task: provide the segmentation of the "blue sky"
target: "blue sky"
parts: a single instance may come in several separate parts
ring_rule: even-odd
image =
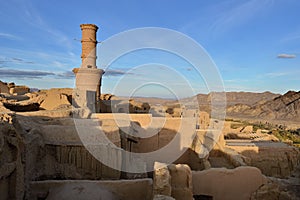
[[[79,25],[83,23],[93,23],[99,25],[98,40],[103,41],[115,34],[131,29],[145,27],[161,27],[175,30],[187,35],[203,46],[217,66],[223,80],[226,91],[247,91],[258,92],[269,91],[277,93],[284,93],[290,90],[299,90],[300,76],[300,0],[234,0],[188,1],[154,0],[150,1],[140,0],[116,1],[70,1],[54,0],[50,1],[40,0],[15,0],[5,1],[1,0],[0,17],[0,80],[7,82],[13,82],[39,88],[66,87],[74,87],[74,79],[70,70],[80,66],[81,43],[80,45],[81,32]],[[190,81],[193,92],[209,92],[203,80],[190,71],[188,64],[172,55],[159,51],[152,51],[146,50],[129,54],[126,58],[122,57],[111,66],[107,74],[103,77],[102,88],[103,93],[113,92],[116,83],[126,74],[132,75],[132,79],[127,80],[143,79],[141,74],[135,76],[130,70],[136,66],[151,63],[161,63],[172,67]],[[148,95],[169,97],[173,95],[160,90],[155,86],[135,93],[142,96]],[[152,70],[148,65],[149,73],[162,74],[157,64]],[[125,87],[119,89],[117,95],[124,95],[127,91]],[[185,89],[178,87],[182,92],[181,97],[189,96]],[[98,66],[102,66],[101,61],[97,60]]]

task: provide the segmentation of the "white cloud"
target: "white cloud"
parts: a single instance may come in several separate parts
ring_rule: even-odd
[[[57,78],[66,79],[74,79],[75,78],[75,74],[71,71],[66,71],[62,73],[57,73],[56,76]]]
[[[238,25],[246,23],[250,19],[258,16],[257,14],[265,10],[266,9],[270,8],[274,1],[272,0],[251,0],[249,1],[245,1],[242,3],[238,5],[232,3],[228,4],[228,3],[223,5],[223,10],[225,10],[224,13],[220,12],[218,19],[212,24],[210,28],[212,32],[217,34],[226,32],[228,30]]]
[[[4,38],[12,40],[19,40],[22,39],[18,36],[12,34],[0,32],[0,38]]]
[[[51,26],[49,24],[43,17],[42,15],[30,1],[26,1],[26,4],[25,1],[23,5],[23,10],[22,10],[24,14],[22,18],[27,24],[32,26],[36,28],[46,32],[47,34],[48,40],[50,36],[50,38],[53,42],[57,44],[65,47],[69,49],[72,49],[72,40],[66,35],[58,29]]]
[[[226,79],[228,80],[223,80],[224,82],[229,83],[238,83],[245,82],[249,82],[252,80],[242,79]]]
[[[73,67],[80,66],[80,58],[70,56],[66,53],[60,52],[48,52],[34,51],[19,49],[0,47],[0,66],[5,67],[23,69],[47,70],[51,69],[54,73],[59,71],[63,71],[67,70],[72,71]]]
[[[131,72],[127,72],[122,70],[118,70],[108,69],[109,70],[105,70],[104,76],[122,76],[126,74],[131,74],[131,75],[135,74]]]
[[[294,32],[290,33],[280,40],[280,42],[282,42],[286,43],[290,42],[291,43],[296,41],[294,40],[299,40],[300,38],[300,31],[299,29]]]
[[[279,54],[278,53],[277,58],[285,58],[283,59],[288,58],[292,59],[290,58],[296,58],[296,55],[294,54]]]
[[[57,61],[54,61],[52,62],[53,66],[54,66],[58,68],[64,68],[68,66],[68,64]]]
[[[267,78],[268,77],[273,78],[285,76],[291,74],[288,72],[273,72],[265,74]]]
[[[271,72],[263,74],[260,74],[260,75],[256,77],[260,79],[269,78],[273,78],[284,77],[288,77],[287,81],[288,80],[290,80],[294,77],[299,77],[300,73],[300,71],[298,70],[287,70],[285,71],[279,71]]]
[[[39,79],[45,76],[54,75],[55,75],[54,73],[45,71],[29,70],[25,70],[7,69],[1,69],[0,72],[0,77],[5,78],[10,77],[18,79],[28,79],[26,78],[35,79]]]

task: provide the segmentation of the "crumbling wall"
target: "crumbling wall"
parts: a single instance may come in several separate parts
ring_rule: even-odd
[[[11,87],[9,91],[10,94],[23,95],[30,92],[30,88],[26,86],[13,86],[15,87]]]
[[[129,151],[141,153],[152,152],[160,149],[164,147],[170,143],[178,132],[180,128],[182,122],[182,118],[175,118],[153,117],[149,114],[95,114],[94,116],[101,120],[103,129],[107,127],[112,129],[113,127],[118,130],[118,126],[129,127],[133,125],[130,124],[130,120],[139,124],[136,127],[136,133],[138,136],[137,141],[139,142],[130,144],[131,148]],[[187,164],[194,170],[202,170],[208,168],[207,157],[201,158],[197,155],[201,152],[202,143],[198,143],[193,146],[185,146],[186,150],[179,158],[173,162],[179,164]],[[198,134],[202,134],[204,139],[206,131],[197,131]],[[224,144],[218,141],[217,145],[224,145]],[[153,134],[148,137],[149,132]],[[198,142],[203,142],[203,140],[199,140]],[[206,138],[207,143],[208,138]]]
[[[168,168],[165,164],[157,162],[154,163],[153,182],[154,182],[153,187],[153,191],[154,195],[160,195],[171,196],[171,189],[172,191],[171,182],[171,176]]]
[[[1,81],[0,82],[0,93],[9,93],[9,89],[8,85]]]
[[[48,118],[48,125],[40,124],[36,124],[32,121],[31,125],[26,124],[30,119],[23,118],[19,118],[19,131],[23,131],[27,129],[28,133],[24,133],[27,135],[35,136],[35,142],[31,142],[26,145],[26,158],[27,166],[29,170],[27,175],[31,177],[31,180],[62,179],[120,179],[120,171],[112,169],[99,162],[85,147],[81,142],[74,125],[62,125],[54,124],[61,122],[58,120],[52,125]],[[111,139],[117,143],[120,143],[120,137],[118,138],[112,136]],[[120,133],[114,133],[113,136]],[[42,118],[39,120],[43,121]],[[63,123],[68,123],[64,121]]]
[[[138,140],[138,144],[133,144],[132,151],[142,153],[147,152],[151,152],[160,149],[166,145],[172,140],[179,130],[181,123],[181,118],[151,118],[151,114],[128,114],[130,115],[124,114],[95,114],[95,118],[96,117],[102,121],[102,125],[105,131],[105,124],[115,128],[122,127],[128,127],[132,126],[132,122],[136,122],[138,126],[136,126],[139,138]],[[152,132],[154,136],[147,137],[146,133]]]
[[[175,199],[178,200],[191,200],[193,199],[192,178],[192,174],[189,166],[188,165],[180,164],[174,165],[176,164],[171,164],[167,166],[166,164],[155,162],[154,165],[154,180],[153,185],[154,191],[154,195],[158,195],[171,196]]]
[[[182,164],[178,164],[176,165],[172,164],[168,166],[168,167],[171,177],[171,185],[172,189],[171,192],[171,196],[175,198],[177,200],[193,200],[193,191],[192,186],[193,188],[192,181],[192,175],[190,167],[187,165]]]
[[[300,175],[298,170],[298,174],[294,174],[295,176],[284,179],[269,177],[266,183],[263,185],[251,195],[251,200],[281,200],[285,199],[290,200],[297,200],[300,198],[299,181]]]
[[[11,123],[12,122],[11,115],[5,114],[7,116],[1,117],[0,124],[0,189],[1,199],[22,199],[25,191],[24,178],[24,164],[21,156],[23,151],[24,143],[21,138],[15,130]]]
[[[246,164],[252,166],[259,168],[264,175],[271,176],[283,178],[290,176],[292,172],[299,163],[300,161],[300,153],[298,149],[294,147],[287,145],[283,143],[270,142],[265,144],[261,142],[261,146],[230,146],[230,148],[248,158]]]
[[[48,110],[52,110],[56,109],[60,106],[64,105],[69,106],[71,106],[72,102],[72,95],[73,91],[74,90],[65,88],[66,89],[55,89],[45,90],[40,92],[37,100],[39,101],[40,107],[42,109]]]
[[[81,146],[69,145],[65,146],[61,145],[45,145],[45,148],[39,152],[39,156],[37,159],[34,172],[31,177],[31,180],[53,180],[76,179],[87,179],[91,180],[108,179],[114,179],[116,180],[120,178],[121,172],[112,168],[108,167],[97,160],[84,146],[80,145]]]
[[[27,198],[30,190],[30,181],[53,180],[76,179],[88,179],[92,180],[99,179],[119,179],[121,175],[120,171],[108,167],[100,162],[91,154],[86,149],[79,140],[75,127],[67,124],[72,124],[72,118],[51,118],[38,116],[25,116],[15,115],[12,120],[7,120],[6,117],[1,117],[6,124],[5,126],[1,124],[0,129],[0,183],[0,192],[4,199],[20,199]],[[116,133],[111,134],[111,140],[120,145],[120,139],[116,138]],[[12,121],[14,124],[7,124]]]
[[[148,103],[144,102],[137,102],[132,99],[126,100],[122,100],[115,97],[114,96],[104,95],[105,96],[101,96],[100,105],[100,112],[103,113],[128,113],[132,114],[136,113],[145,114],[149,113],[150,107],[150,106]]]

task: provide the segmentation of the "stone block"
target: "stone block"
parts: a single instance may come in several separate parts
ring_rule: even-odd
[[[155,194],[170,196],[171,196],[171,178],[170,173],[166,164],[155,162],[154,165],[153,185],[154,193]]]

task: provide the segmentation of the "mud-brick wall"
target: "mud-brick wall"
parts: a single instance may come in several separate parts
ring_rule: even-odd
[[[268,147],[266,146],[257,148],[257,147],[243,147],[235,147],[231,146],[231,148],[245,156],[250,158],[250,163],[246,164],[259,168],[262,172],[262,173],[268,176],[279,177],[283,178],[290,176],[292,172],[300,161],[300,154],[299,150],[294,147],[281,143],[271,143],[274,147]],[[278,146],[274,146],[274,144],[277,145]]]
[[[20,148],[21,144],[20,137],[19,138],[11,125],[0,120],[0,200],[5,199],[22,199],[24,190],[23,180],[24,176],[23,175],[23,166],[21,160],[20,152],[21,152]]]
[[[44,150],[41,161],[43,167],[37,169],[39,176],[37,176],[36,180],[67,179],[89,179],[93,180],[106,179],[120,179],[120,171],[110,168],[103,164],[94,157],[84,146],[74,145],[62,146],[64,145],[51,145],[47,144]]]
[[[163,148],[167,148],[163,151],[166,155],[166,151],[171,151],[170,154],[175,152],[176,156],[174,159],[174,163],[179,164],[186,164],[190,166],[194,170],[204,170],[204,164],[205,160],[200,158],[195,150],[190,146],[181,146],[180,142],[175,138],[179,133],[182,120],[181,118],[161,118],[155,117],[157,118],[153,118],[152,122],[155,127],[155,122],[159,125],[164,125],[160,130],[160,128],[149,130],[146,129],[145,133],[153,133],[153,135],[149,137],[144,137],[143,132],[139,133],[142,137],[138,138],[138,142],[131,144],[131,152],[145,153],[157,151]],[[181,154],[177,153],[183,149],[187,150]],[[179,144],[172,146],[167,147],[167,145],[174,145],[174,142]],[[165,154],[161,157],[166,156]]]

